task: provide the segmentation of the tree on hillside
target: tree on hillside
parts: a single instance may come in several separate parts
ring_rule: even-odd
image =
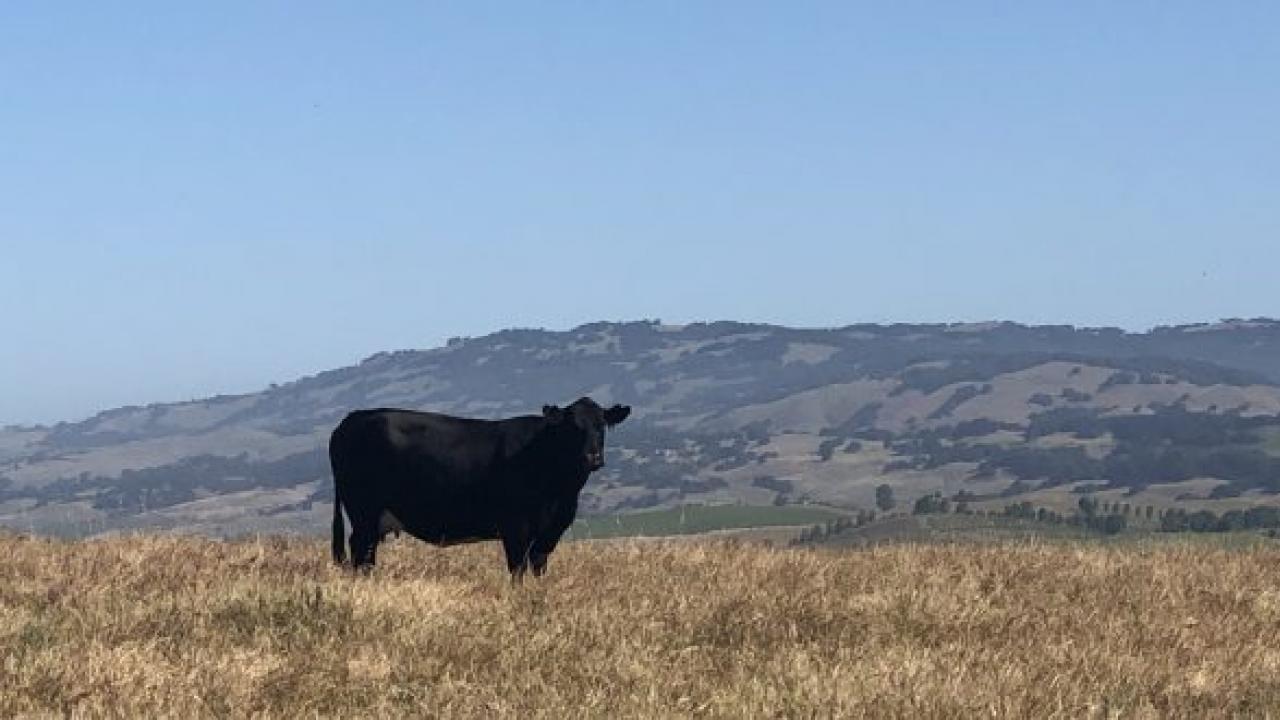
[[[1111,535],[1116,534],[1124,530],[1126,526],[1126,518],[1122,515],[1113,514],[1108,516],[1102,521],[1100,529],[1106,534]]]
[[[1084,495],[1079,499],[1078,504],[1081,513],[1085,518],[1090,518],[1097,514],[1098,502],[1092,495]]]
[[[876,501],[876,505],[883,511],[890,511],[896,504],[892,488],[887,484],[881,484],[875,489]]]
[[[1008,517],[1033,520],[1037,517],[1036,510],[1030,501],[1023,501],[1005,506],[1003,514]]]
[[[1187,516],[1187,523],[1190,530],[1196,532],[1204,532],[1212,530],[1218,525],[1218,518],[1216,514],[1209,510],[1200,510],[1192,513]]]
[[[843,438],[838,437],[822,441],[817,450],[817,454],[821,462],[827,462],[831,459],[837,447],[844,442]]]
[[[940,513],[944,514],[949,512],[950,504],[948,500],[944,498],[940,492],[936,492],[931,494],[923,496],[917,499],[913,508],[913,514],[936,514]]]

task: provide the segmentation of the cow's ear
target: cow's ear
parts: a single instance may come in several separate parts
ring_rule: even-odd
[[[604,412],[604,418],[608,426],[614,426],[624,421],[629,416],[631,409],[629,406],[625,406],[616,404]]]
[[[563,409],[553,405],[543,405],[543,414],[546,419],[553,423],[559,423],[564,420],[565,412]]]

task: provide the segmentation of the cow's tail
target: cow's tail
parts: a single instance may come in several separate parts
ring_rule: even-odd
[[[340,470],[339,451],[340,437],[345,434],[344,430],[351,416],[347,416],[335,429],[331,435],[328,447],[328,452],[333,483],[334,494],[331,549],[333,560],[336,564],[341,565],[346,561],[347,551],[346,535],[343,517],[342,487],[344,484],[341,480],[343,474]]]
[[[334,562],[339,565],[343,564],[346,560],[346,549],[345,524],[343,518],[341,501],[335,490],[334,507],[332,525],[332,553]]]

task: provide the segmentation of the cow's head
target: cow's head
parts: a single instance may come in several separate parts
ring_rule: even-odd
[[[624,421],[630,413],[630,407],[616,404],[610,408],[605,409],[588,397],[582,397],[564,409],[551,404],[543,407],[543,415],[560,436],[580,453],[581,461],[589,473],[604,466],[604,452],[605,430]]]

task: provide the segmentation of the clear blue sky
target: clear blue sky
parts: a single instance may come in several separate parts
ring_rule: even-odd
[[[509,326],[565,328],[596,319],[736,319],[822,327],[864,321],[1016,320],[1145,328],[1158,324],[1280,314],[1280,4],[1269,2],[898,3],[698,2],[632,3],[29,2],[0,4],[0,423],[74,419],[111,406],[253,390],[390,349],[433,346],[454,335],[478,335]]]

